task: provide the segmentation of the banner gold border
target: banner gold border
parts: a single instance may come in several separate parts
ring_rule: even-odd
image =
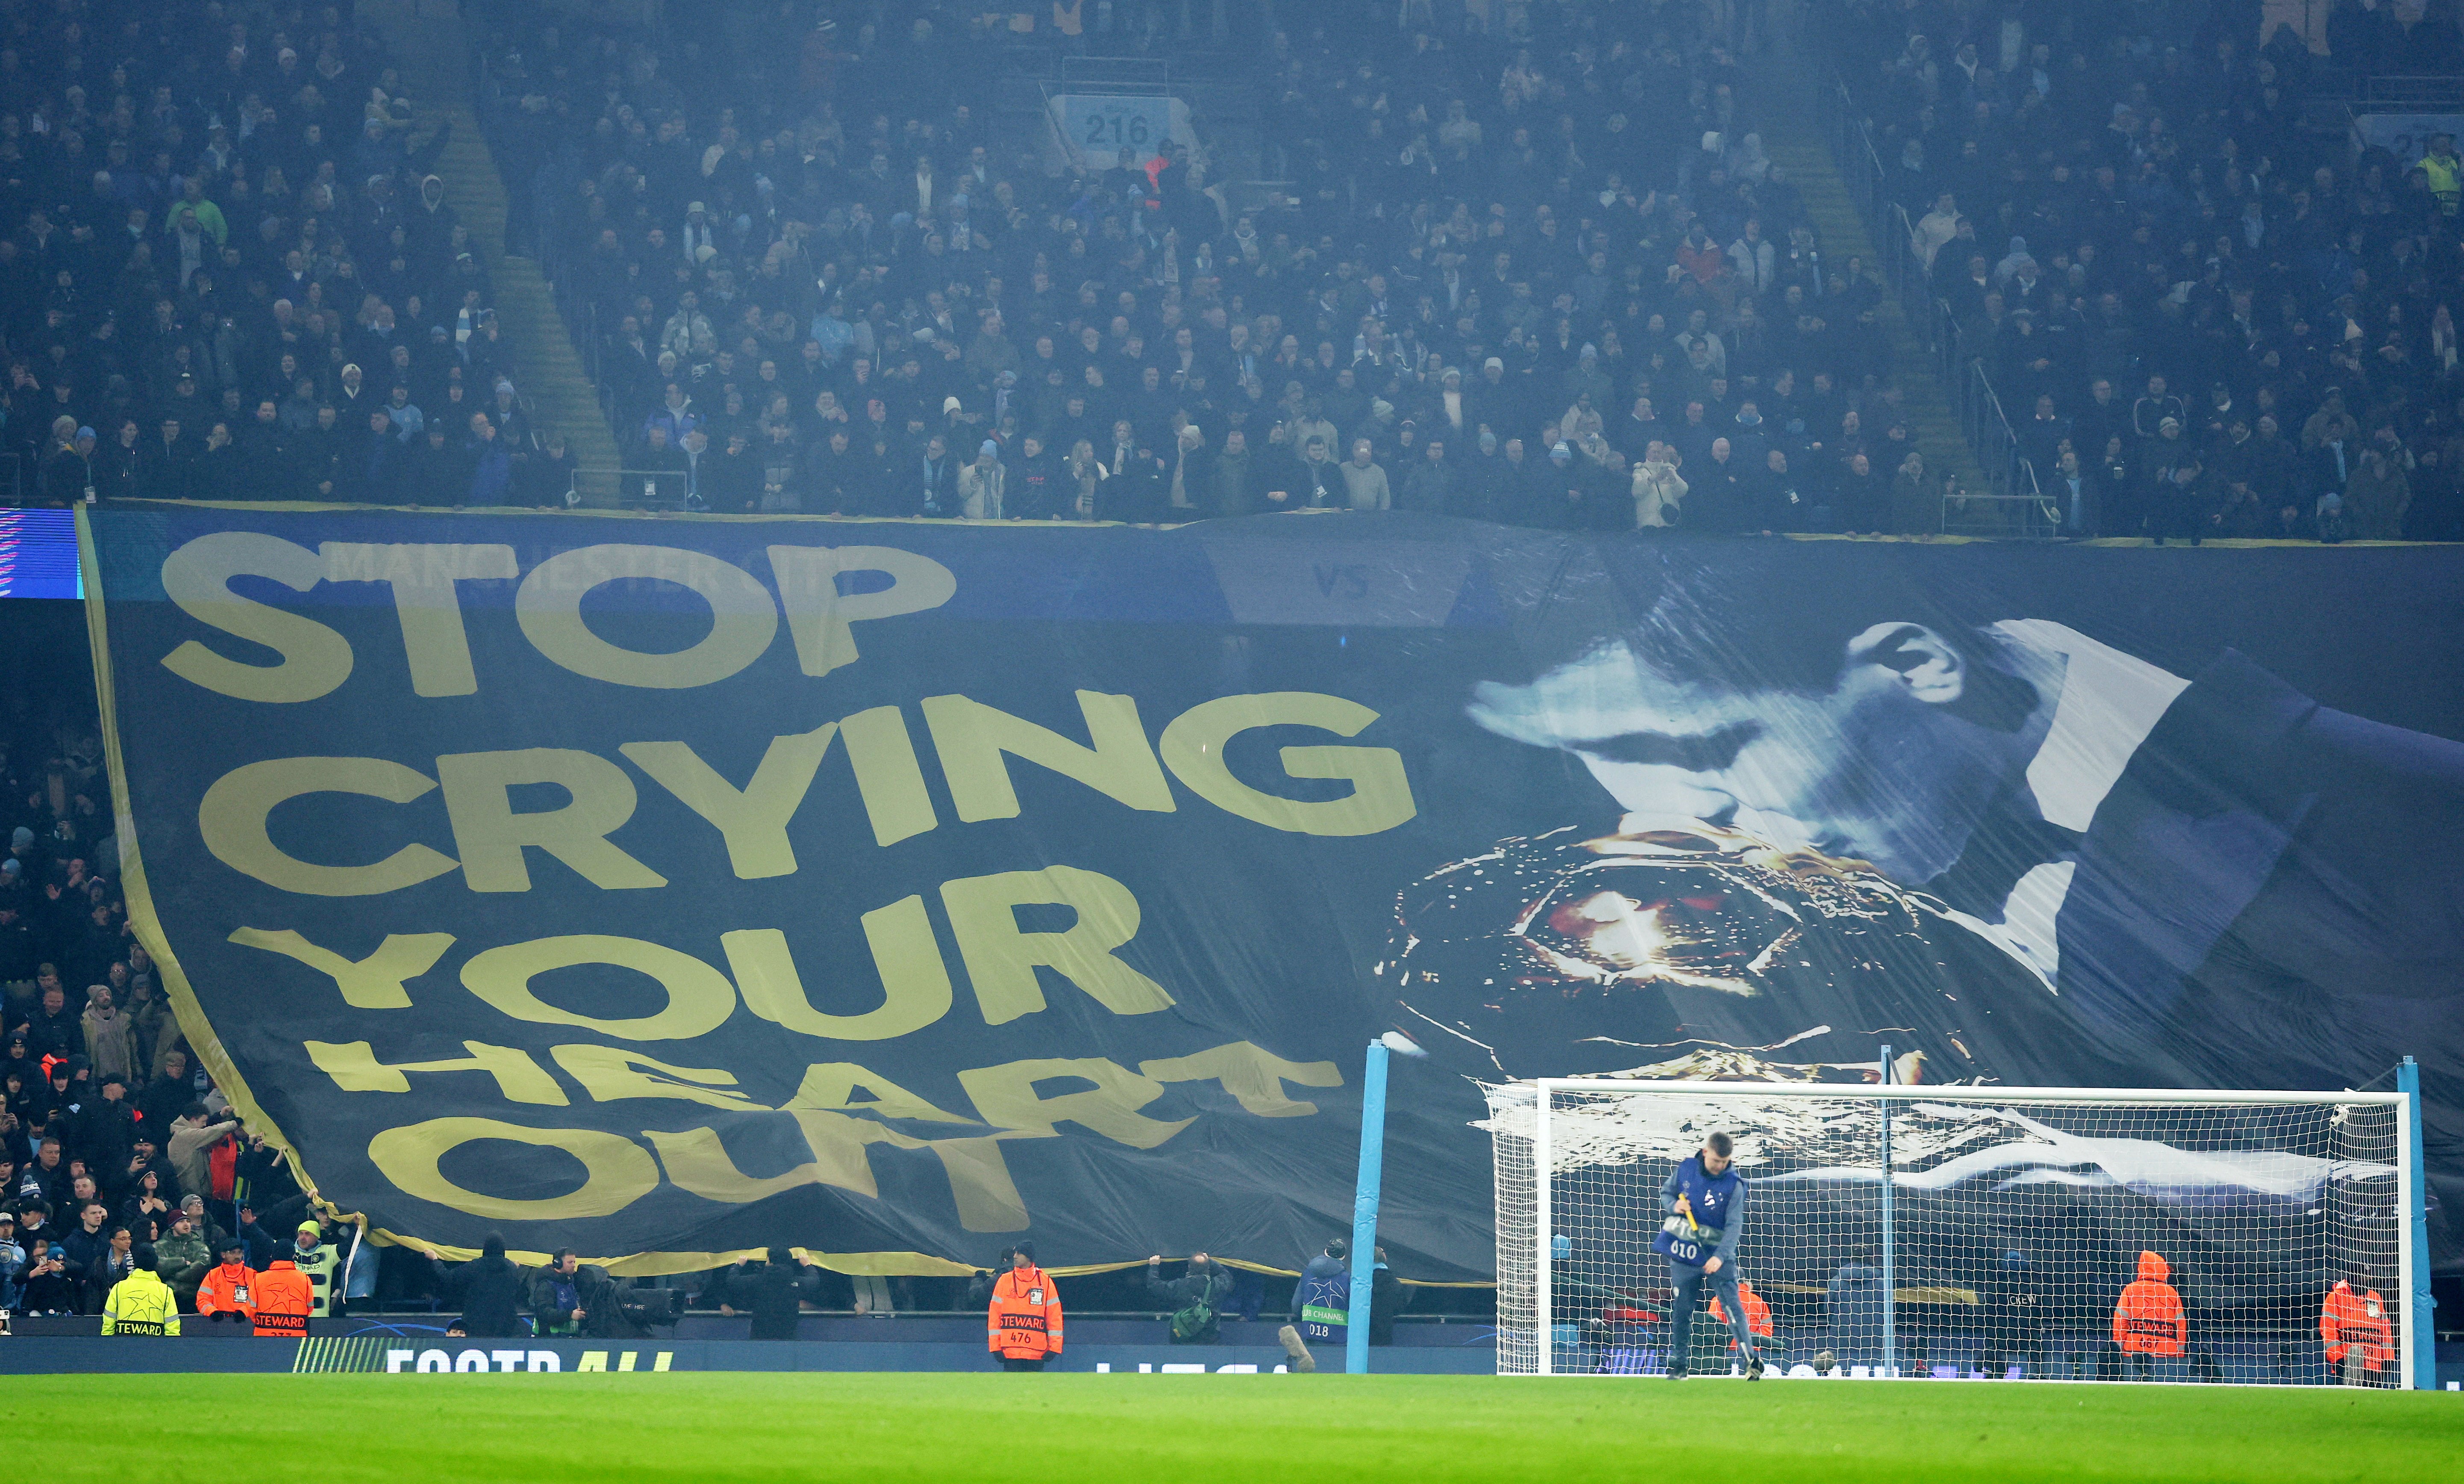
[[[297,1149],[264,1110],[213,1029],[155,912],[138,840],[116,714],[116,690],[108,641],[106,598],[86,507],[77,506],[75,515],[86,618],[102,737],[110,778],[122,888],[132,927],[154,960],[184,1036],[249,1129],[280,1149],[295,1178],[329,1214],[344,1214],[318,1191]],[[913,1252],[829,1254],[793,1248],[819,1268],[851,1276],[967,1277],[979,1271],[973,1265]],[[718,1252],[653,1252],[582,1259],[621,1277],[658,1276],[709,1270],[765,1256],[766,1247]],[[469,1260],[479,1252],[372,1227],[368,1235],[378,1243],[436,1251],[451,1260]],[[1055,1277],[1086,1276],[1143,1266],[1144,1259],[1048,1268]],[[219,502],[214,509],[292,512],[368,507]],[[1295,1270],[1227,1258],[1225,1265],[1268,1275],[1297,1277]],[[543,1265],[550,1254],[507,1250],[517,1262]],[[1414,1283],[1433,1287],[1494,1287],[1488,1283]]]

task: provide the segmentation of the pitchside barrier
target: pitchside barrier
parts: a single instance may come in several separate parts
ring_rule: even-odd
[[[1495,1168],[1499,1285],[1497,1367],[1500,1374],[1667,1374],[1671,1273],[1653,1244],[1664,1228],[1663,1181],[1716,1130],[1730,1135],[1748,1193],[1733,1253],[1768,1358],[1783,1375],[2433,1386],[2417,1083],[2408,1060],[2395,1092],[2271,1092],[1542,1080],[1488,1088]],[[1699,1315],[1684,1370],[1727,1372],[1733,1363],[1727,1327]],[[1676,1235],[1707,1252],[1721,1233],[1685,1231]]]
[[[428,1380],[483,1374],[659,1373],[706,1371],[927,1372],[1000,1371],[980,1343],[643,1340],[628,1342],[516,1339],[451,1339],[425,1336],[174,1341],[159,1337],[95,1339],[22,1338],[0,1341],[0,1374],[354,1372],[389,1374]],[[1146,1375],[1265,1375],[1288,1372],[1289,1359],[1279,1345],[1068,1345],[1050,1371]],[[1378,1374],[1489,1374],[1493,1364],[1486,1348],[1396,1347],[1373,1350],[1369,1369]],[[1338,1353],[1320,1356],[1326,1370],[1340,1373],[1343,1358]]]

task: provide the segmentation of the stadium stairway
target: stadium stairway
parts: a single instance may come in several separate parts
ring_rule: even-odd
[[[563,431],[579,470],[585,504],[612,503],[620,452],[579,353],[556,308],[552,291],[534,260],[505,255],[506,191],[473,106],[469,43],[454,0],[363,0],[357,14],[385,31],[423,124],[433,115],[451,122],[452,134],[434,169],[447,186],[447,197],[470,229],[473,249],[494,285],[497,317],[521,371],[519,393],[530,404],[538,429]]]
[[[1852,255],[1870,265],[1880,261],[1873,241],[1833,159],[1812,102],[1821,80],[1817,70],[1784,45],[1763,55],[1768,65],[1748,72],[1764,85],[1749,92],[1753,117],[1760,119],[1766,151],[1796,186],[1829,262],[1842,265]],[[1879,316],[1893,344],[1892,376],[1903,392],[1903,410],[1933,481],[1955,473],[1963,490],[1987,491],[1991,486],[1965,435],[1948,389],[1943,385],[1923,335],[1908,323],[1896,295],[1883,294]],[[1887,480],[1896,470],[1879,468],[1876,472]]]

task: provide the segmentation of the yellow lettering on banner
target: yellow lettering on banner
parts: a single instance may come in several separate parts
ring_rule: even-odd
[[[974,1232],[1019,1231],[1029,1226],[1028,1215],[998,1145],[1003,1135],[924,1141],[864,1119],[810,1110],[790,1112],[814,1158],[779,1175],[756,1176],[744,1173],[726,1149],[717,1130],[706,1127],[680,1131],[645,1130],[671,1180],[677,1187],[706,1199],[731,1204],[750,1203],[807,1185],[825,1185],[878,1199],[878,1187],[869,1165],[869,1146],[878,1144],[904,1150],[930,1149],[941,1162],[962,1228]]]
[[[723,1108],[759,1109],[762,1106],[742,1094],[721,1090],[737,1084],[737,1076],[722,1069],[683,1068],[620,1048],[584,1044],[571,1044],[553,1047],[549,1055],[598,1102],[649,1098],[677,1099]]]
[[[1350,700],[1319,693],[1288,691],[1221,697],[1192,708],[1167,726],[1158,743],[1162,761],[1193,792],[1229,813],[1282,831],[1333,837],[1368,835],[1393,828],[1414,818],[1417,812],[1399,753],[1392,749],[1361,747],[1285,747],[1279,751],[1284,771],[1293,778],[1342,779],[1353,785],[1349,796],[1330,800],[1292,799],[1255,789],[1234,775],[1223,758],[1225,744],[1241,731],[1267,726],[1306,726],[1350,737],[1376,720],[1379,713]]]
[[[913,896],[865,914],[861,920],[885,993],[881,1006],[858,1015],[838,1015],[812,1007],[783,933],[775,929],[737,930],[722,934],[721,943],[744,1003],[758,1015],[800,1034],[839,1040],[883,1040],[904,1036],[938,1021],[954,1004],[953,989],[920,896]]]
[[[540,654],[566,669],[588,678],[645,688],[690,688],[727,679],[749,666],[768,648],[778,629],[778,608],[766,587],[742,570],[715,556],[683,548],[605,543],[561,553],[533,568],[517,591],[514,607],[522,631]],[[581,610],[584,597],[603,584],[625,579],[661,580],[688,587],[711,608],[712,629],[694,645],[671,653],[637,652],[611,644],[590,629]]]
[[[197,818],[202,839],[209,853],[234,870],[289,893],[334,897],[374,895],[408,887],[453,870],[458,862],[423,843],[407,844],[378,862],[348,867],[302,862],[274,845],[268,829],[273,809],[293,798],[322,793],[362,795],[399,804],[411,802],[437,787],[437,782],[398,762],[367,757],[293,757],[248,763],[214,781],[201,801]]]
[[[903,714],[896,706],[869,709],[842,720],[840,729],[877,844],[884,847],[936,827],[936,817]]]
[[[371,1139],[367,1154],[381,1174],[409,1196],[478,1216],[503,1220],[572,1220],[611,1214],[654,1190],[660,1183],[659,1167],[649,1151],[621,1135],[587,1129],[538,1129],[489,1119],[448,1117],[384,1130]],[[467,1143],[501,1141],[563,1150],[583,1165],[587,1176],[579,1189],[553,1197],[518,1199],[470,1190],[444,1177],[439,1165],[445,1156]]]
[[[928,1146],[943,1164],[963,1230],[990,1233],[1026,1230],[1032,1222],[1008,1169],[999,1143],[1006,1134],[973,1138],[934,1140]]]
[[[324,561],[315,551],[275,537],[240,531],[199,535],[166,556],[160,573],[165,596],[192,619],[276,652],[281,661],[270,666],[231,659],[193,640],[184,642],[161,662],[171,672],[209,689],[242,700],[274,703],[297,703],[317,699],[338,688],[351,674],[354,653],[340,632],[308,618],[239,596],[229,585],[235,577],[260,577],[305,594],[325,578]]]
[[[1035,967],[1049,967],[1116,1015],[1137,1015],[1167,1008],[1175,1002],[1165,990],[1112,953],[1135,935],[1141,919],[1138,905],[1127,886],[1096,872],[1058,864],[1045,869],[957,880],[945,884],[940,891],[985,1023],[999,1025],[1047,1007]],[[1063,932],[1029,932],[1020,929],[1017,906],[1057,904],[1074,908],[1078,920]]]
[[[561,1087],[523,1051],[467,1040],[461,1043],[471,1055],[466,1058],[390,1064],[378,1061],[368,1041],[336,1044],[312,1041],[304,1043],[313,1063],[345,1092],[409,1093],[407,1073],[484,1072],[495,1078],[504,1097],[510,1102],[562,1106],[569,1102]]]
[[[667,881],[605,838],[629,820],[639,800],[635,785],[622,766],[585,751],[540,749],[440,755],[435,762],[468,885],[474,891],[527,892],[531,884],[523,848],[539,847],[603,889],[663,887]],[[564,806],[547,811],[517,813],[508,793],[515,786],[555,784],[570,796]]]
[[[736,993],[726,975],[699,959],[676,949],[637,939],[601,935],[569,935],[544,938],[490,949],[473,957],[462,967],[461,981],[475,995],[513,1018],[538,1023],[581,1026],[614,1038],[638,1041],[694,1038],[721,1026],[735,1010]],[[666,993],[668,1004],[654,1015],[627,1019],[601,1018],[569,1011],[539,999],[531,989],[531,980],[541,973],[583,965],[606,965],[631,970],[655,979]]]
[[[683,741],[624,743],[618,751],[721,832],[735,875],[743,880],[794,874],[798,864],[785,829],[808,791],[838,727],[828,722],[811,732],[775,736],[747,784],[739,792]]]
[[[939,606],[955,596],[956,578],[947,567],[928,557],[895,548],[858,546],[835,548],[773,545],[767,552],[803,674],[822,677],[860,657],[850,623],[917,612]],[[890,586],[867,593],[841,593],[837,582],[841,574],[878,573],[891,578]]]
[[[882,1126],[856,1120],[845,1121],[856,1126],[845,1137],[807,1141],[816,1158],[776,1176],[746,1176],[727,1152],[716,1130],[707,1127],[676,1132],[645,1130],[672,1184],[705,1199],[737,1205],[759,1200],[808,1184],[828,1185],[874,1198],[879,1193],[863,1146],[872,1142],[921,1144]]]
[[[242,927],[228,936],[231,943],[283,954],[333,978],[346,1005],[356,1009],[407,1009],[412,1003],[405,984],[432,969],[456,939],[450,933],[387,934],[375,951],[357,963],[312,943],[295,930],[270,930]]]
[[[1164,1084],[1102,1058],[1029,1059],[957,1073],[979,1116],[994,1126],[1044,1136],[1057,1136],[1056,1123],[1072,1121],[1105,1137],[1139,1148],[1155,1148],[1195,1120],[1165,1122],[1149,1118],[1136,1111],[1164,1094]],[[1093,1081],[1094,1088],[1044,1097],[1035,1088],[1039,1081],[1067,1078]]]
[[[792,1112],[819,1164],[825,1167],[865,1160],[865,1146],[879,1143],[902,1149],[928,1148],[939,1159],[949,1182],[961,1227],[972,1232],[1023,1231],[1030,1222],[999,1146],[1002,1135],[924,1142],[869,1122],[822,1111]]]
[[[1240,1040],[1189,1056],[1142,1061],[1139,1070],[1145,1076],[1161,1082],[1217,1080],[1246,1112],[1265,1118],[1303,1117],[1317,1112],[1315,1103],[1289,1099],[1282,1084],[1287,1081],[1314,1087],[1339,1087],[1344,1082],[1335,1062],[1298,1063],[1282,1058],[1249,1042]]]
[[[463,579],[513,579],[519,572],[511,545],[422,543],[389,544],[325,542],[319,547],[326,581],[373,581],[389,585],[403,634],[413,692],[424,697],[474,694],[477,687],[465,624],[454,583]]]
[[[583,1353],[576,1368],[577,1373],[604,1373],[607,1370],[608,1350],[590,1350]]]
[[[965,822],[1016,817],[1021,810],[1002,754],[1010,753],[1067,776],[1137,810],[1171,813],[1176,806],[1168,782],[1146,739],[1133,698],[1081,689],[1076,692],[1093,746],[1083,746],[1050,730],[960,695],[927,696],[921,704],[958,818]]]
[[[783,1105],[784,1109],[872,1114],[880,1118],[959,1124],[975,1122],[944,1111],[919,1096],[860,1065],[844,1061],[809,1065],[796,1094]],[[854,1098],[859,1088],[869,1095],[864,1101]]]

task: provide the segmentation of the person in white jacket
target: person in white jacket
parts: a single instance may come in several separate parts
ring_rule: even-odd
[[[1662,528],[1676,524],[1681,513],[1681,505],[1688,491],[1687,482],[1678,473],[1676,466],[1679,455],[1667,445],[1655,439],[1650,442],[1643,459],[1634,464],[1631,484],[1638,529]]]
[[[1005,486],[1005,467],[999,462],[1000,447],[995,440],[982,441],[976,460],[958,469],[957,487],[963,518],[997,520],[1004,517],[1002,508]]]

